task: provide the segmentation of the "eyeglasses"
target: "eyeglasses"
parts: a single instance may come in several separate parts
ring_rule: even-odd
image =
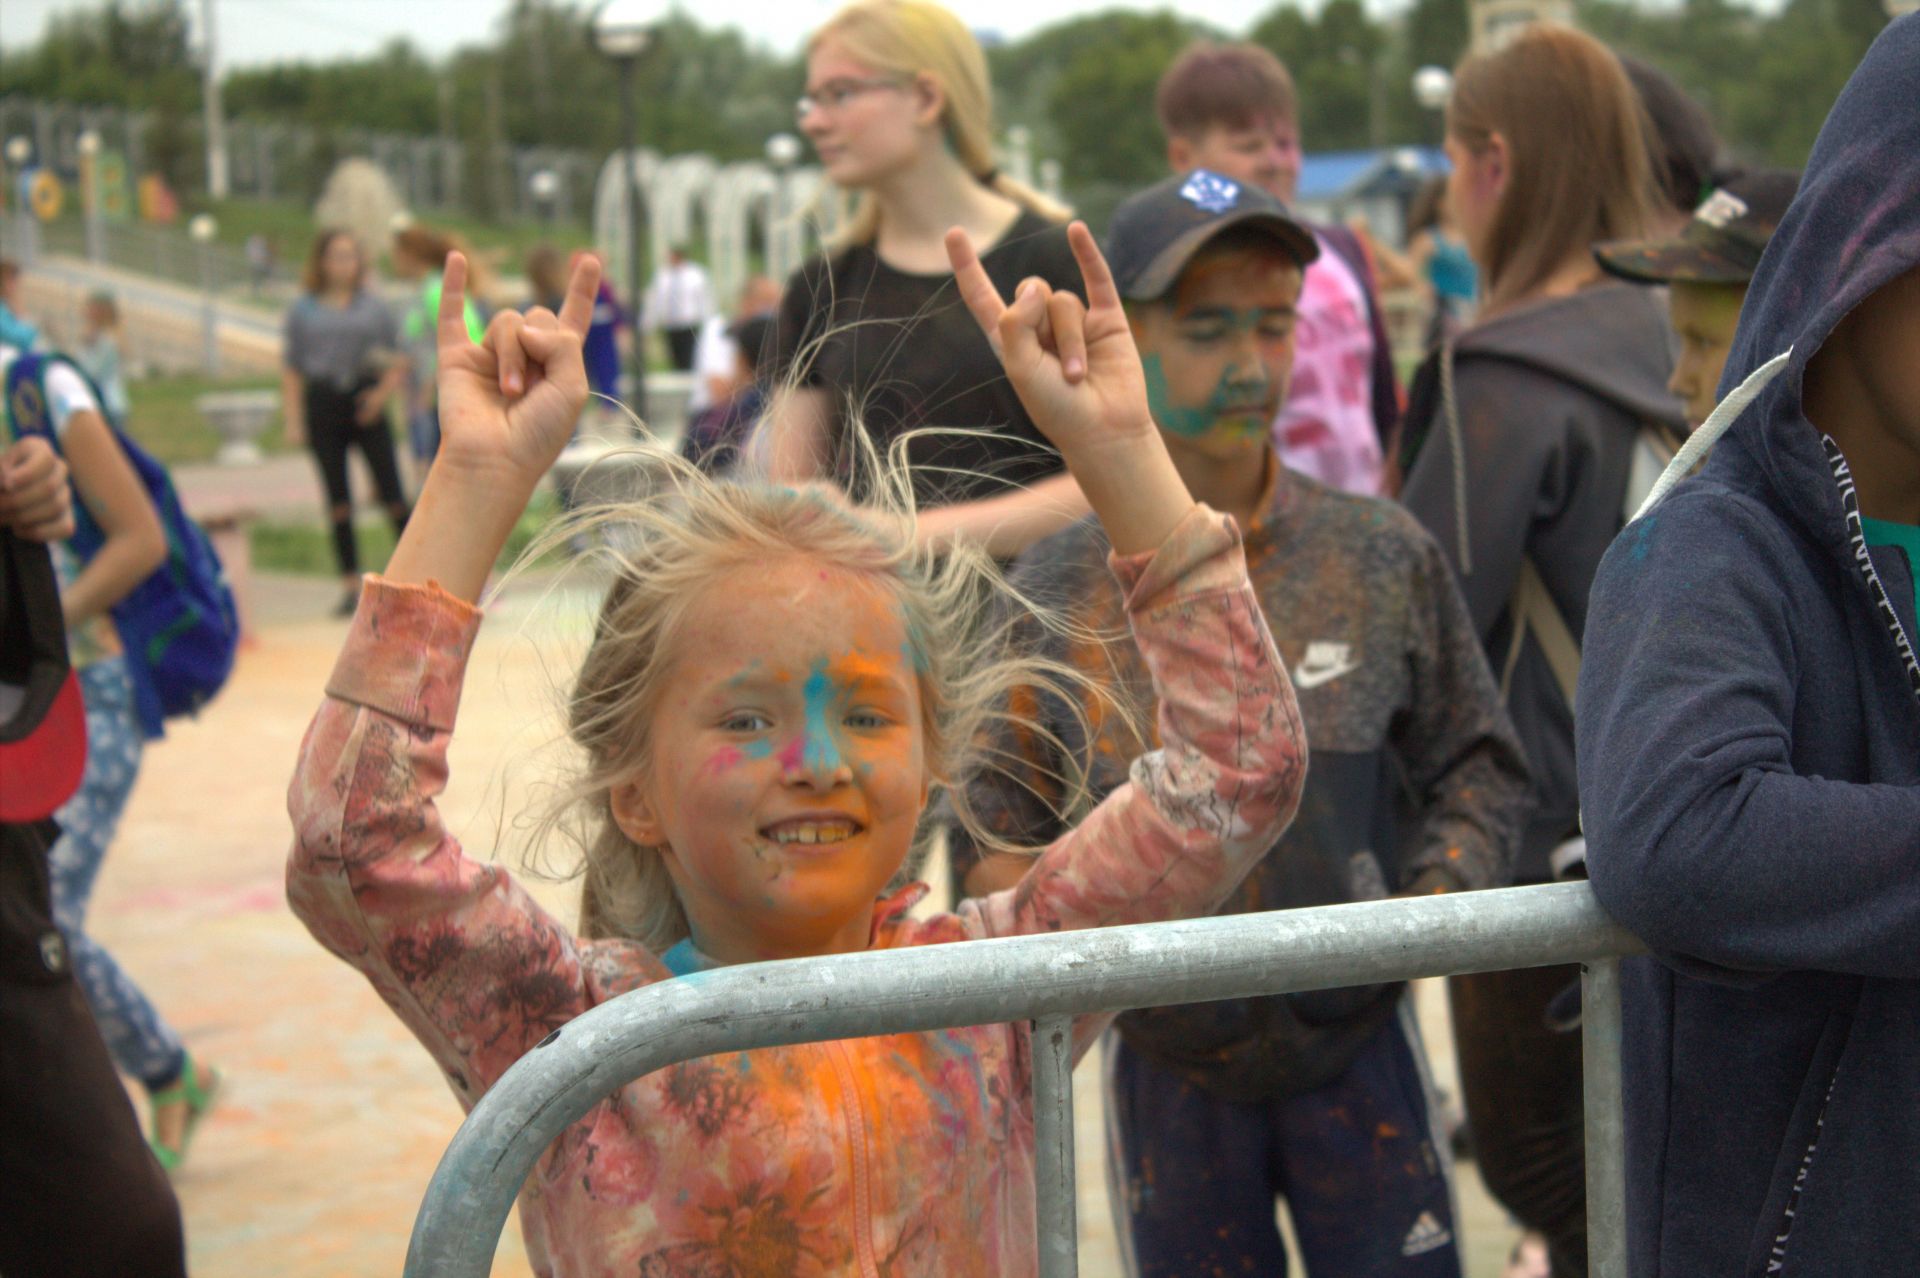
[[[798,99],[795,105],[796,121],[802,121],[816,109],[832,113],[842,108],[848,100],[868,92],[884,89],[896,89],[905,87],[900,80],[891,78],[856,79],[844,78],[826,82]]]

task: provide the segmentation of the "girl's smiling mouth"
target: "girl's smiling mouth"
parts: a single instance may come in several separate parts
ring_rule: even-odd
[[[777,845],[816,845],[840,843],[851,839],[861,832],[864,827],[850,817],[839,815],[821,815],[789,818],[762,828],[760,832],[763,838]]]

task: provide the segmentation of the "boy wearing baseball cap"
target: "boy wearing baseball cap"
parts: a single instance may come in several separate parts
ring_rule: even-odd
[[[1116,211],[1105,249],[1145,367],[1152,410],[1176,465],[1197,498],[1238,519],[1253,582],[1290,670],[1314,752],[1297,820],[1224,909],[1248,912],[1489,886],[1505,875],[1527,797],[1525,767],[1445,560],[1416,522],[1388,501],[1345,494],[1281,466],[1268,427],[1288,388],[1303,267],[1319,253],[1313,236],[1267,191],[1200,169],[1135,194]],[[1308,1271],[1360,1277],[1460,1275],[1445,1139],[1434,1131],[1419,1041],[1397,984],[1157,1009],[1121,1015],[1108,1060],[1111,1172],[1123,1246],[1138,1276],[1287,1271],[1274,1200],[1287,1199]],[[1023,635],[1030,651],[1081,668],[1134,713],[1117,715],[1103,702],[1074,709],[1037,696],[1011,716],[999,745],[1010,766],[976,779],[964,796],[988,827],[1012,845],[1040,847],[1062,830],[1059,777],[1084,767],[1096,798],[1122,783],[1155,718],[1148,675],[1132,652],[1100,641],[1126,623],[1099,526],[1090,519],[1030,548],[1014,567],[1016,585],[1068,624]],[[976,893],[1016,881],[1031,861],[975,847],[956,832],[952,853]]]
[[[1611,242],[1594,246],[1595,256],[1603,270],[1630,281],[1668,286],[1670,323],[1679,341],[1678,356],[1667,387],[1684,402],[1689,430],[1697,429],[1715,405],[1717,390],[1749,284],[1770,238],[1794,196],[1799,174],[1782,170],[1757,170],[1729,179],[1700,204],[1679,234],[1670,238]]]

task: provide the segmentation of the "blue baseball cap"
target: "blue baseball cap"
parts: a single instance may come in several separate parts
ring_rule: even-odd
[[[1131,301],[1154,301],[1165,295],[1193,257],[1211,238],[1232,227],[1247,226],[1266,231],[1303,267],[1319,256],[1319,246],[1313,234],[1267,191],[1202,168],[1166,179],[1126,199],[1114,213],[1103,249],[1121,296]]]

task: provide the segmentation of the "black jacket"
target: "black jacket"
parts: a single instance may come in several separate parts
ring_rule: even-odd
[[[1623,969],[1630,1272],[1638,1278],[1842,1278],[1920,1273],[1920,672],[1912,562],[1897,546],[1868,546],[1846,460],[1805,416],[1801,393],[1807,362],[1860,300],[1920,263],[1920,17],[1905,17],[1884,31],[1843,93],[1817,140],[1803,184],[1757,269],[1720,391],[1724,395],[1783,352],[1792,354],[1716,445],[1704,469],[1630,526],[1607,556],[1594,587],[1580,691],[1580,768],[1592,881],[1603,905],[1656,951]],[[1882,372],[1910,378],[1917,352]]]
[[[1455,571],[1475,627],[1497,672],[1504,666],[1512,632],[1508,613],[1523,557],[1531,558],[1571,632],[1578,638],[1585,623],[1588,592],[1602,555],[1621,527],[1634,443],[1643,421],[1684,430],[1683,408],[1664,388],[1673,367],[1668,322],[1656,293],[1642,286],[1609,283],[1513,310],[1461,333],[1454,346],[1452,383],[1458,411],[1459,440],[1453,439],[1447,421],[1440,351],[1416,375],[1407,418],[1409,461],[1402,502],[1434,535]],[[1579,828],[1572,713],[1541,647],[1529,637],[1514,671],[1507,705],[1533,771],[1536,806],[1515,862],[1516,882],[1547,881],[1549,852]]]

